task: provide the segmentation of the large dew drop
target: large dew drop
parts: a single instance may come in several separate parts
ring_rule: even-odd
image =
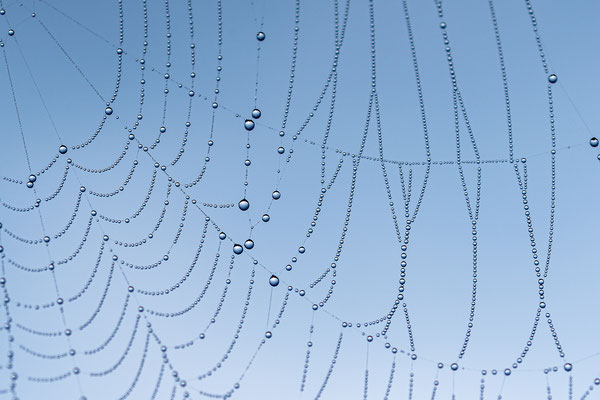
[[[252,131],[254,129],[255,125],[255,124],[252,120],[248,119],[246,119],[244,123],[244,126],[247,131]]]
[[[243,247],[239,244],[234,244],[233,248],[233,252],[238,255],[242,253],[243,251]]]
[[[249,209],[249,201],[244,198],[245,199],[240,200],[238,204],[240,210],[245,211]]]

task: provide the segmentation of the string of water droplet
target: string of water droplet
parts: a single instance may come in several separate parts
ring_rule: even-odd
[[[551,196],[550,225],[545,269],[542,277],[540,270],[534,231],[527,193],[527,159],[522,157],[523,175],[522,179],[519,167],[519,163],[514,161],[511,108],[508,81],[500,33],[493,0],[488,1],[494,30],[503,83],[506,108],[508,137],[509,143],[509,157],[514,166],[517,181],[521,190],[523,205],[527,222],[534,265],[538,281],[540,302],[537,311],[533,327],[526,345],[520,356],[511,367],[516,368],[526,356],[530,347],[533,343],[541,312],[546,306],[544,299],[544,279],[547,278],[550,261],[554,228],[556,177],[556,138],[554,124],[554,115],[551,85],[557,82],[557,76],[553,74],[548,75],[549,71],[538,31],[537,24],[531,3],[526,0],[526,4],[533,28],[544,71],[548,78],[548,96],[552,144],[551,157],[551,174],[552,178],[550,198]],[[556,332],[552,331],[559,353],[564,357],[560,345],[556,336]],[[551,314],[547,313],[548,320]]]
[[[475,312],[477,293],[477,269],[478,265],[477,248],[478,239],[477,230],[477,223],[479,215],[482,175],[482,171],[479,161],[477,165],[476,192],[475,207],[473,210],[464,172],[461,161],[462,155],[461,149],[460,126],[460,116],[461,114],[469,135],[474,153],[477,161],[481,160],[472,128],[468,117],[467,112],[458,83],[457,76],[452,55],[447,27],[447,23],[443,19],[443,10],[441,1],[436,2],[439,17],[441,21],[440,26],[447,56],[447,60],[452,86],[452,90],[456,144],[457,165],[469,217],[472,227],[473,283],[471,301],[467,327],[462,347],[458,355],[459,360],[463,357],[466,351],[472,330]]]

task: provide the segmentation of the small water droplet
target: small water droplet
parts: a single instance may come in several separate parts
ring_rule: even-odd
[[[248,249],[252,249],[254,247],[254,243],[253,240],[249,239],[244,242],[244,243],[245,248]]]
[[[552,74],[548,76],[548,81],[551,83],[556,83],[558,78],[556,74]]]
[[[258,109],[254,109],[251,114],[254,119],[257,119],[261,117],[261,111]]]
[[[279,191],[275,190],[272,194],[272,198],[276,200],[277,200],[281,197],[281,193]]]
[[[108,115],[112,115],[113,111],[114,110],[110,107],[106,107],[105,110],[105,114]]]
[[[590,145],[593,147],[597,147],[600,143],[599,139],[595,137],[592,137],[590,140]]]
[[[270,216],[268,214],[264,214],[262,217],[262,221],[264,222],[268,222],[270,220]]]
[[[266,36],[264,32],[258,32],[256,36],[256,37],[258,41],[262,41],[265,40]]]
[[[272,275],[269,280],[269,284],[274,287],[276,287],[279,283],[279,278],[277,276],[273,275]]]

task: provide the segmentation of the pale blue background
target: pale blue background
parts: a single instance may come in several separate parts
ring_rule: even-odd
[[[572,364],[577,399],[600,373],[598,353],[598,209],[600,198],[598,151],[587,145],[591,134],[598,136],[598,60],[597,21],[600,4],[589,0],[566,1],[535,1],[534,6],[551,71],[560,77],[554,88],[558,144],[557,163],[557,211],[552,262],[546,285],[546,300],[568,360]],[[50,161],[60,145],[16,44],[17,39],[65,145],[71,146],[87,139],[95,131],[105,106],[38,23],[43,22],[103,96],[109,98],[115,81],[118,40],[117,2],[65,1],[51,3],[82,25],[72,22],[41,1],[5,1],[6,16],[0,16],[0,35],[6,51],[33,170],[38,171]],[[256,358],[235,396],[241,399],[314,398],[325,377],[342,324],[324,311],[358,323],[384,316],[396,295],[400,252],[395,236],[379,162],[361,161],[351,221],[338,269],[336,291],[325,309],[314,313],[315,329],[306,392],[298,392],[312,313],[309,303],[293,292],[282,322]],[[288,85],[294,11],[292,1],[223,2],[223,72],[211,159],[203,181],[188,192],[201,203],[237,203],[243,196],[246,133],[241,125],[254,106],[257,16],[264,16],[258,105],[263,114],[251,137],[252,146],[248,196],[253,221],[262,215],[275,188],[280,128]],[[440,372],[438,398],[449,398],[453,386],[450,368],[462,344],[471,294],[470,227],[456,165],[435,165],[413,230],[409,247],[406,295],[417,348],[414,399],[430,398],[439,360],[447,365]],[[479,231],[479,285],[475,325],[467,353],[453,382],[458,399],[478,398],[480,369],[503,369],[516,361],[529,335],[538,297],[519,189],[510,163],[484,164]],[[254,229],[252,255],[283,281],[273,292],[271,324],[289,284],[304,289],[332,262],[343,223],[351,175],[351,159],[346,157],[336,185],[329,191],[315,232],[301,257],[297,253],[312,217],[320,188],[320,145],[327,121],[328,93],[314,119],[300,137],[279,188],[283,195],[270,211],[271,221]],[[530,171],[529,197],[540,253],[544,255],[549,215],[550,143],[545,79],[524,1],[509,0],[496,3],[510,85],[516,157],[527,157]],[[508,158],[503,90],[488,3],[464,0],[443,3],[458,77],[483,160]],[[214,377],[198,382],[195,378],[219,361],[231,340],[242,312],[252,261],[243,255],[236,261],[225,307],[204,341],[185,351],[168,351],[174,367],[187,382],[191,399],[202,398],[193,388],[223,394],[237,381],[264,335],[271,288],[267,282],[271,273],[258,266],[246,323],[231,357]],[[386,159],[424,161],[422,130],[402,5],[400,1],[376,1],[377,77]],[[88,377],[88,373],[108,368],[120,357],[128,342],[137,311],[131,306],[117,337],[105,351],[90,358],[82,352],[101,343],[113,329],[128,287],[117,271],[98,319],[83,332],[76,329],[96,309],[110,265],[107,252],[91,289],[80,301],[65,305],[66,320],[72,326],[82,391],[90,399],[119,399],[133,379],[143,351],[143,326],[122,366],[105,378]],[[39,198],[55,191],[67,158],[91,168],[103,168],[117,158],[127,137],[124,129],[138,114],[139,64],[143,38],[141,2],[125,1],[124,70],[114,113],[93,145],[65,155],[35,183]],[[432,1],[409,1],[423,84],[433,160],[455,160],[451,88],[436,10]],[[339,66],[338,96],[329,146],[353,153],[359,149],[370,89],[369,3],[354,1]],[[289,150],[292,132],[304,122],[326,79],[334,51],[332,2],[302,2],[296,83],[284,146]],[[21,399],[76,399],[80,394],[73,376],[54,384],[29,382],[27,378],[56,376],[73,368],[73,359],[39,360],[19,349],[19,343],[47,355],[67,351],[66,339],[33,336],[13,326],[17,393]],[[190,84],[188,10],[184,1],[171,1],[172,62],[166,133],[152,155],[166,165],[178,152],[186,120],[188,95],[174,83]],[[505,382],[503,376],[486,377],[486,399],[502,393],[504,400],[546,397],[545,367],[563,366],[544,320],[526,360]],[[110,191],[122,183],[136,157],[140,163],[128,188],[116,198],[90,200],[102,214],[122,219],[138,208],[146,193],[153,167],[149,157],[133,148],[118,167],[103,175],[75,172],[89,190]],[[5,262],[9,307],[14,322],[43,331],[64,330],[56,308],[41,311],[25,310],[14,303],[48,303],[56,300],[50,272],[27,274]],[[166,38],[163,2],[150,1],[145,113],[136,138],[149,145],[161,126]],[[204,222],[202,213],[190,206],[181,239],[168,262],[153,272],[124,271],[137,289],[158,290],[180,278],[194,257]],[[159,336],[171,346],[199,334],[213,314],[227,274],[231,245],[226,241],[213,283],[200,307],[182,317],[166,319],[148,316]],[[367,343],[360,330],[346,329],[339,358],[322,399],[361,398],[363,390]],[[196,93],[212,97],[216,72],[216,4],[193,1],[196,52]],[[26,181],[28,172],[6,72],[1,75],[1,175]],[[194,179],[202,167],[210,127],[211,101],[195,96],[189,138],[182,161],[167,171],[183,183]],[[203,287],[218,244],[217,232],[211,227],[196,270],[181,289],[165,297],[137,297],[146,308],[171,312],[186,307]],[[95,263],[102,233],[96,223],[77,259],[56,269],[58,285],[65,298],[80,290]],[[138,264],[152,263],[165,253],[180,221],[183,196],[174,188],[163,227],[147,249],[118,249],[119,256]],[[136,241],[152,229],[163,203],[167,179],[161,172],[144,214],[128,225],[101,224],[111,238]],[[59,231],[71,214],[79,184],[71,170],[63,191],[50,203],[42,201],[40,208],[48,232]],[[393,356],[379,338],[369,345],[369,398],[383,398]],[[22,244],[1,233],[5,257],[32,267],[46,265],[49,256],[42,247]],[[205,210],[238,243],[248,238],[248,217],[236,208]],[[159,346],[151,340],[143,373],[130,398],[149,399],[161,364]],[[0,223],[24,237],[42,237],[38,213],[14,213],[2,207]],[[72,252],[84,231],[90,208],[85,201],[68,235],[49,244],[55,260]],[[36,199],[30,188],[1,181],[1,201],[25,208]],[[391,398],[407,398],[411,361],[399,352]],[[389,342],[401,349],[409,347],[403,317],[398,311],[389,333]],[[562,369],[549,375],[553,398],[567,398],[568,375]],[[398,169],[388,164],[395,203],[402,204]],[[169,398],[175,380],[167,371],[157,398]],[[370,130],[365,155],[378,155],[376,130]],[[322,299],[328,286],[329,277],[306,297]],[[9,386],[6,358],[2,358],[0,389]],[[414,167],[414,191],[420,186],[424,167]],[[474,188],[474,166],[464,166],[470,188]],[[329,151],[328,177],[340,155]],[[300,257],[291,273],[283,269],[293,255]],[[474,159],[465,137],[462,159]],[[1,332],[2,355],[8,350],[5,330]]]

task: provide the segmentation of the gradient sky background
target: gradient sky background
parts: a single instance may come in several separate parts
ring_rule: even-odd
[[[205,215],[190,203],[183,221],[184,194],[173,184],[193,181],[203,168],[210,132],[217,63],[217,3],[192,1],[196,60],[190,131],[181,161],[170,167],[181,146],[188,112],[191,63],[187,2],[169,2],[172,53],[164,132],[158,146],[145,154],[133,140],[118,166],[98,175],[71,166],[61,192],[50,201],[45,201],[59,186],[69,159],[75,164],[98,170],[112,164],[122,153],[139,108],[144,15],[141,1],[123,3],[123,46],[119,45],[119,5],[116,1],[4,1],[0,29],[5,71],[0,75],[1,145],[0,182],[2,259],[8,297],[9,324],[0,331],[0,355],[14,351],[12,370],[1,356],[0,390],[9,389],[12,371],[17,373],[15,392],[22,399],[121,399],[135,381],[129,399],[150,399],[163,363],[160,346],[152,337],[144,354],[147,320],[165,345],[172,370],[167,365],[155,398],[188,398],[205,398],[198,391],[223,394],[240,382],[235,399],[308,399],[316,396],[326,376],[341,331],[344,335],[337,362],[321,399],[345,399],[362,397],[368,353],[368,398],[383,398],[394,356],[384,343],[408,352],[409,342],[402,309],[395,314],[387,339],[365,340],[383,327],[341,328],[341,321],[366,322],[386,315],[397,294],[401,250],[391,218],[380,162],[365,158],[360,161],[350,223],[337,269],[335,292],[325,307],[313,313],[311,305],[326,296],[330,276],[313,289],[309,286],[332,263],[343,226],[352,176],[352,157],[360,148],[371,87],[368,1],[352,1],[339,64],[335,109],[328,141],[326,179],[331,178],[339,159],[344,159],[338,177],[325,198],[313,236],[305,241],[320,192],[321,143],[326,128],[331,89],[296,142],[291,139],[311,111],[328,76],[334,52],[334,2],[301,1],[298,53],[293,94],[285,138],[279,137],[288,89],[294,22],[294,1],[224,1],[221,82],[209,163],[199,184],[185,191],[236,244],[252,237],[256,246],[237,257],[228,276],[233,241],[221,241],[210,223],[195,268],[181,287],[165,296],[132,295],[118,332],[102,352],[85,355],[112,335],[131,285],[151,292],[169,287],[185,275],[201,242]],[[506,379],[501,372],[518,358],[530,333],[539,299],[520,191],[510,162],[482,164],[477,307],[470,345],[455,374],[449,370],[463,343],[471,297],[471,228],[456,164],[433,165],[421,209],[411,229],[405,292],[418,357],[415,362],[399,350],[390,398],[407,398],[410,370],[414,372],[413,399],[431,398],[434,379],[439,379],[438,398],[479,399],[481,369],[487,369],[485,397],[509,399],[546,398],[548,381],[555,399],[568,398],[569,375],[561,368],[566,361],[573,364],[574,397],[578,399],[600,374],[598,338],[598,234],[600,197],[598,148],[589,147],[590,136],[599,136],[597,19],[600,3],[589,0],[533,2],[550,70],[560,78],[553,87],[557,138],[557,207],[550,274],[546,280],[546,303],[566,357],[560,359],[544,317],[524,362]],[[545,260],[550,211],[550,137],[546,81],[524,0],[495,2],[505,57],[512,109],[515,158],[526,157],[529,171],[528,195],[540,257]],[[508,146],[503,88],[488,1],[444,2],[444,10],[458,79],[482,160],[507,160]],[[375,1],[378,90],[385,158],[405,162],[425,162],[423,131],[402,1]],[[434,1],[408,2],[419,62],[433,161],[456,161],[451,83]],[[165,101],[166,39],[165,2],[149,1],[144,107],[135,138],[148,147],[159,134]],[[74,253],[85,234],[92,209],[115,220],[133,215],[145,199],[155,169],[156,181],[143,212],[128,224],[93,220],[83,246],[74,259],[55,268],[56,286],[64,300],[64,323],[56,303],[56,290],[51,271],[28,272],[16,267],[43,268]],[[247,134],[242,125],[254,107],[257,30],[267,33],[260,50],[258,106],[263,113],[250,135],[249,211],[241,212],[236,205],[243,198]],[[257,260],[252,295],[239,339],[227,360],[212,377],[196,379],[219,363],[232,341],[243,310],[253,267],[251,257]],[[74,149],[95,133],[116,83],[118,46],[125,50],[118,94],[101,131],[90,145]],[[174,179],[162,226],[143,247],[127,248],[114,243],[141,241],[154,228],[165,204],[168,176],[153,166],[156,159]],[[198,306],[179,317],[162,318],[147,311],[176,312],[186,308],[202,292],[218,251],[220,255],[212,282]],[[397,163],[385,164],[401,223],[402,194]],[[37,177],[33,190],[25,186],[29,172],[23,140],[34,172],[44,170],[64,143],[70,150]],[[210,324],[225,285],[228,291],[222,310],[202,340],[180,351],[172,347],[197,337]],[[77,301],[68,301],[91,279],[104,233],[110,236],[90,287]],[[311,320],[314,326],[306,389],[299,392]],[[119,195],[104,199],[88,193],[113,191],[125,181],[135,159],[139,161],[129,183]],[[379,150],[374,118],[363,154],[377,158]],[[308,291],[304,299],[292,290],[279,326],[271,330],[289,286]],[[6,230],[29,239],[43,238],[40,220],[51,239],[48,246],[15,241]],[[426,167],[413,165],[413,209]],[[71,219],[81,185],[87,187],[69,230],[61,238],[53,238]],[[146,265],[161,259],[168,252],[170,258],[151,270],[136,270],[118,262]],[[475,164],[463,165],[472,198],[475,186]],[[80,374],[50,383],[30,380],[59,376],[80,367]],[[130,349],[116,370],[100,378],[89,374],[112,368],[123,355],[132,339]],[[463,161],[475,158],[463,128]],[[76,355],[44,360],[31,354],[59,355],[73,348]],[[62,332],[69,327],[73,335],[41,336],[25,331]],[[253,359],[267,328],[274,332]],[[268,209],[271,220],[249,228]],[[41,205],[26,213],[10,210],[32,206],[38,197]],[[107,291],[112,254],[118,259]],[[274,289],[267,282],[272,273],[282,280]],[[181,223],[185,224],[177,243],[168,251]],[[188,384],[184,387],[174,380],[173,369]],[[280,201],[270,201],[274,189],[283,193]],[[298,260],[289,272],[284,269],[294,255]],[[131,339],[138,314],[142,315],[136,335]],[[98,310],[97,317],[84,329],[79,329]],[[543,369],[556,366],[558,371],[545,375]],[[53,304],[36,310],[25,306]],[[235,204],[214,208],[203,204]]]

